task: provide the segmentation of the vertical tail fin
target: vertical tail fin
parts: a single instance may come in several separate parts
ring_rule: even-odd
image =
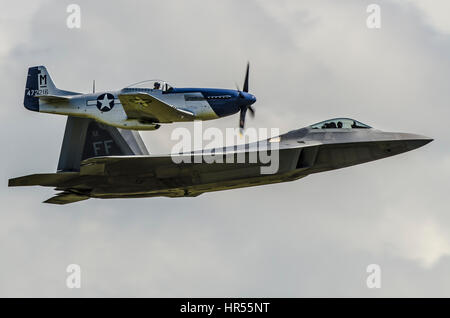
[[[61,191],[53,197],[45,201],[45,203],[60,204],[66,204],[88,199],[90,198],[90,193],[93,189],[79,182],[80,174],[80,162],[85,159],[97,156],[120,155],[148,155],[148,152],[138,132],[136,131],[118,129],[114,127],[102,125],[91,119],[72,117],[68,116],[64,137],[59,160],[57,173],[47,174],[35,174],[9,179],[8,186],[29,186],[38,185],[57,188],[55,190]]]
[[[24,99],[24,106],[29,110],[35,111],[39,111],[39,102],[38,98],[35,98],[34,96],[39,89],[38,80],[39,75],[39,71],[38,67],[30,67],[28,70],[27,82],[26,83]]]
[[[60,171],[80,171],[80,162],[88,158],[100,156],[125,155],[149,155],[146,147],[137,131],[124,130],[109,126],[103,125],[91,119],[79,118],[68,116],[64,137],[57,170]]]
[[[24,98],[24,106],[29,110],[35,111],[39,111],[39,99],[34,96],[38,95],[59,95],[63,96],[68,95],[75,95],[80,93],[68,91],[58,89],[53,82],[45,66],[35,66],[29,68],[28,72]]]

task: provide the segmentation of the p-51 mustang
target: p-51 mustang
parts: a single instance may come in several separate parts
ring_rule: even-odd
[[[146,81],[135,84],[118,91],[107,91],[98,93],[86,94],[63,90],[56,88],[49,74],[44,66],[37,66],[29,68],[25,91],[24,106],[29,110],[46,113],[66,115],[68,116],[90,118],[102,123],[119,128],[135,130],[154,130],[159,128],[160,124],[198,120],[210,120],[231,115],[240,112],[239,126],[243,130],[247,109],[254,116],[252,105],[256,102],[256,97],[248,93],[249,75],[249,65],[248,63],[242,91],[238,90],[202,88],[174,88],[165,82],[157,80]]]

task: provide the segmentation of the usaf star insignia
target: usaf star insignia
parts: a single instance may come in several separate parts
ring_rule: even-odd
[[[96,105],[99,110],[103,112],[107,112],[111,110],[114,106],[114,97],[112,94],[108,93],[106,93],[99,95],[97,98],[97,103]]]

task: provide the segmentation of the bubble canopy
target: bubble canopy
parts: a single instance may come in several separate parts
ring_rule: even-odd
[[[335,118],[328,120],[324,121],[311,125],[310,128],[315,129],[366,129],[373,128],[356,120],[349,118]]]
[[[172,89],[172,86],[167,83],[166,81],[158,79],[150,79],[152,80],[147,80],[138,82],[125,87],[127,89],[156,89],[164,91],[162,92],[168,91]]]

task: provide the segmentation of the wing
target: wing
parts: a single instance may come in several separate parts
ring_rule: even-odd
[[[167,123],[183,121],[192,121],[195,117],[193,113],[188,111],[176,108],[148,94],[142,93],[135,93],[131,94],[119,94],[118,96],[129,119],[141,119],[148,120],[159,123]]]
[[[73,178],[78,176],[78,172],[65,172],[61,173],[36,174],[13,178],[8,180],[8,187],[23,186],[33,186],[37,185],[46,186],[57,186],[63,184]]]

